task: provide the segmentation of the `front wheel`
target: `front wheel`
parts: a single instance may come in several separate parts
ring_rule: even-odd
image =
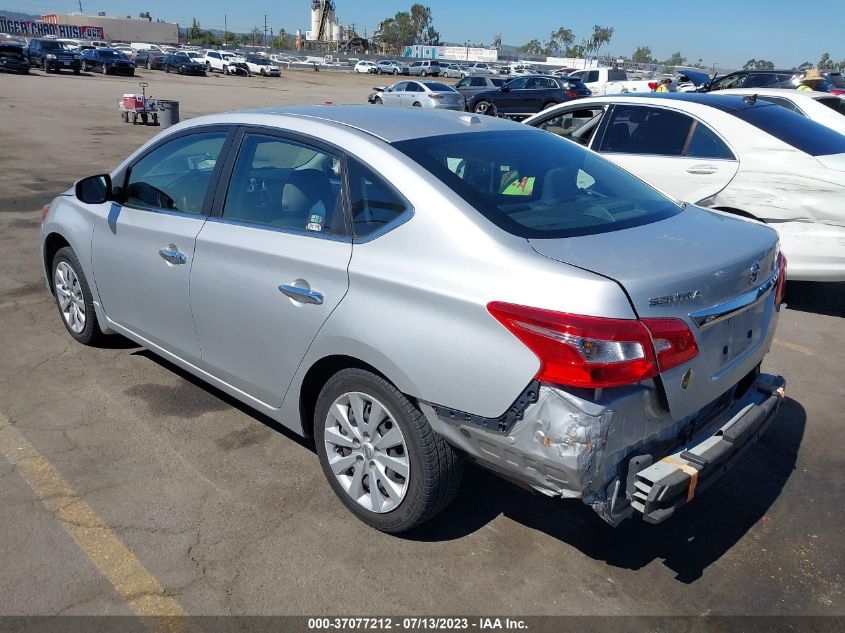
[[[383,104],[383,100],[379,97],[375,97],[373,103],[377,105],[381,105]]]
[[[349,510],[365,523],[381,531],[395,533],[406,531],[432,518],[452,500],[459,486],[462,472],[462,462],[459,454],[440,436],[434,433],[420,409],[385,379],[363,369],[351,368],[339,372],[329,379],[319,395],[315,411],[315,443],[322,468],[334,492]]]
[[[398,69],[394,69],[393,71],[393,75],[395,76],[399,75],[399,71],[400,72]]]
[[[260,71],[260,75],[263,77],[266,77],[266,71],[263,67]]]
[[[99,326],[94,309],[92,295],[78,259],[72,248],[64,247],[59,250],[53,258],[52,267],[53,288],[58,308],[66,329],[75,340],[86,345],[94,345],[104,336]]]

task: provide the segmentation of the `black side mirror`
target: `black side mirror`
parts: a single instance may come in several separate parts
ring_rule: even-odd
[[[88,177],[80,180],[75,184],[75,193],[77,198],[81,201],[88,204],[100,204],[113,199],[112,182],[109,174],[103,174]]]

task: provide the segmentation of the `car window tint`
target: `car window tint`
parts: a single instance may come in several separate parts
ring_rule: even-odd
[[[837,96],[832,96],[830,97],[824,97],[816,99],[818,102],[823,104],[840,114],[845,115],[845,100]]]
[[[599,81],[599,75],[598,71],[589,71],[586,75],[586,79],[584,79],[585,83],[594,83]]]
[[[479,77],[472,78],[470,86],[474,87],[486,87],[487,85],[486,80],[480,77]]]
[[[475,79],[471,80],[469,78],[465,78],[461,80],[456,84],[456,88],[465,88],[470,86],[474,86],[474,80]]]
[[[516,90],[525,88],[527,82],[527,78],[520,78],[514,79],[507,83],[506,85],[509,89]]]
[[[386,227],[409,209],[410,205],[389,185],[371,170],[354,159],[349,159],[348,164],[348,172],[350,191],[351,213],[353,232],[356,237],[365,237]]]
[[[780,97],[774,97],[766,95],[762,96],[758,95],[757,98],[764,101],[783,107],[789,110],[803,115],[804,114],[795,103],[787,99]]]
[[[135,207],[168,210],[196,214],[201,213],[217,160],[226,138],[226,132],[208,132],[188,135],[169,142],[155,149],[130,168],[125,189],[125,204]]]
[[[526,128],[525,130],[485,132],[418,138],[394,143],[395,147],[413,159],[500,228],[524,238],[559,238],[618,230],[661,220],[681,212],[681,208],[661,194],[620,168],[573,143],[565,141],[553,135]]]
[[[669,156],[681,156],[692,124],[692,119],[687,115],[667,109],[627,105],[615,106],[610,122],[602,137],[598,151],[631,154],[647,154]]]
[[[222,215],[226,219],[279,228],[330,235],[347,235],[341,194],[342,184],[339,161],[335,156],[297,142],[259,134],[247,134],[242,143],[230,182]]]
[[[496,87],[501,87],[505,84],[505,80],[496,78],[493,78],[489,81]]]
[[[742,73],[738,74],[730,75],[723,78],[714,84],[714,89],[725,89],[741,87],[746,75],[747,74]]]
[[[769,105],[761,105],[729,112],[734,116],[756,127],[764,132],[797,149],[813,156],[827,155],[845,153],[845,136],[823,125],[780,107]]]
[[[617,69],[608,69],[608,81],[627,81],[627,74],[625,70]]]
[[[694,158],[701,158],[731,160],[736,160],[729,147],[708,127],[700,122],[696,121],[692,134],[688,141],[687,148],[685,155]]]
[[[782,81],[778,75],[762,73],[751,73],[746,78],[742,86],[746,88],[757,87],[764,87],[771,86]]]
[[[425,82],[424,86],[425,85],[429,90],[437,92],[454,92],[453,88],[447,84],[436,82]]]

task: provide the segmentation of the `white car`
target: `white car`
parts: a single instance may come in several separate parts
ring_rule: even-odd
[[[528,118],[525,123],[576,141],[680,200],[768,223],[779,232],[783,250],[789,261],[789,279],[809,281],[845,281],[845,136],[824,126],[759,98],[725,95],[722,90],[717,94],[686,93],[589,97],[556,106]]]
[[[274,77],[280,77],[281,75],[279,66],[268,58],[257,56],[248,56],[245,60],[246,65],[250,73],[256,75]]]
[[[245,70],[246,66],[246,59],[234,53],[227,51],[207,50],[203,59],[197,61],[205,61],[207,72],[216,71],[225,74],[231,74],[231,67],[239,63]]]
[[[785,107],[814,121],[839,132],[845,134],[845,99],[827,92],[809,91],[801,91],[785,88],[759,88],[757,89],[733,89],[723,90],[718,94],[730,94],[747,96],[755,95],[760,99]]]
[[[376,70],[376,65],[374,62],[363,60],[356,62],[354,68],[354,72],[358,74],[374,74]]]

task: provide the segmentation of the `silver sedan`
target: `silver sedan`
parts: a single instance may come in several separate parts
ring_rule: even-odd
[[[551,497],[581,499],[612,525],[635,513],[654,523],[665,519],[716,478],[765,431],[783,395],[783,379],[760,373],[759,366],[773,339],[782,299],[785,262],[778,252],[777,233],[763,225],[678,203],[579,145],[527,126],[473,114],[350,106],[313,106],[220,114],[192,119],[161,132],[108,173],[87,177],[45,207],[39,253],[60,317],[72,339],[91,346],[118,332],[313,442],[322,468],[339,500],[360,519],[382,531],[401,532],[430,519],[448,504],[458,487],[465,457]],[[293,475],[279,472],[278,486]]]
[[[418,107],[436,109],[465,110],[465,102],[464,97],[449,85],[434,81],[410,81],[401,81],[384,89],[381,93],[373,96],[372,102],[376,104],[397,107]]]

